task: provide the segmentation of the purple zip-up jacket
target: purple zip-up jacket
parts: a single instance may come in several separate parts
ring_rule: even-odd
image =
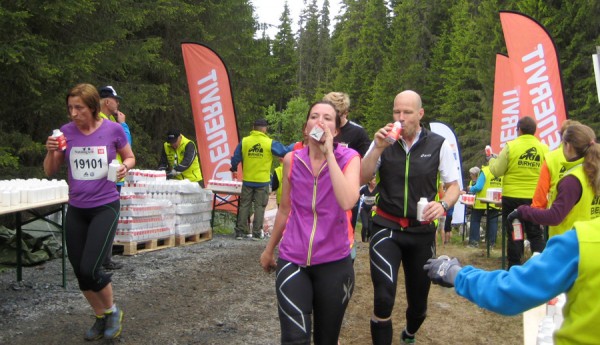
[[[294,151],[290,172],[290,189],[291,209],[279,248],[279,257],[285,260],[303,266],[316,265],[341,260],[350,254],[350,244],[354,237],[350,223],[351,211],[344,211],[337,202],[332,185],[328,167],[326,163],[320,168],[317,177],[313,176],[309,155],[309,147]],[[334,143],[334,154],[340,168],[344,171],[351,159],[359,155],[356,151]]]

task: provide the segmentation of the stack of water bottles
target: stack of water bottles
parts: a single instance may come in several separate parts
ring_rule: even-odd
[[[198,183],[185,180],[167,180],[164,171],[145,170],[131,169],[121,192],[121,218],[119,222],[117,233],[117,242],[127,242],[144,240],[151,236],[155,238],[162,238],[172,235],[192,235],[204,233],[210,231],[210,225],[213,195],[211,191],[202,189]],[[157,229],[161,231],[153,231]]]
[[[536,344],[539,345],[553,345],[553,333],[561,327],[563,320],[562,310],[566,300],[566,295],[563,293],[548,302],[546,308],[546,316],[543,318],[538,327],[538,334]]]
[[[11,180],[4,180],[0,181],[0,207],[16,207],[26,205],[31,205],[50,202],[57,200],[66,200],[68,197],[68,186],[65,180],[30,179],[15,179]]]

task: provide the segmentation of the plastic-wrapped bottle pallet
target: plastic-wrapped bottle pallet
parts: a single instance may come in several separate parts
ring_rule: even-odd
[[[175,231],[177,235],[186,236],[206,233],[212,230],[210,226],[213,194],[210,190],[202,189],[198,193],[188,194],[182,194],[182,199],[180,203],[176,205],[176,220]]]
[[[151,193],[148,192],[148,185],[160,181],[166,181],[166,175],[164,171],[159,171],[131,169],[121,190],[121,209],[119,222],[115,239],[116,242],[142,242],[154,239],[168,238],[174,235],[175,210],[172,202],[168,200],[158,200],[153,198]]]
[[[145,199],[145,202],[138,204],[122,204],[117,232],[115,238],[115,242],[139,242],[154,239],[165,238],[174,235],[174,223],[175,217],[173,204],[167,200],[151,200]]]
[[[133,169],[128,177],[127,182],[122,190],[122,201],[126,191],[130,202],[134,203],[138,201],[147,202],[147,200],[162,200],[169,201],[173,206],[174,219],[173,220],[173,234],[176,236],[186,236],[210,233],[211,228],[210,225],[213,195],[212,191],[201,188],[197,183],[186,180],[166,180],[166,175],[161,171],[137,171]],[[135,196],[128,196],[131,194]]]

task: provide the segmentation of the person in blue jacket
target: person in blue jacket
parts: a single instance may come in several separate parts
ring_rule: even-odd
[[[507,270],[486,271],[470,266],[462,267],[457,259],[444,258],[430,259],[424,267],[433,283],[448,287],[454,286],[456,293],[481,307],[503,315],[515,315],[545,303],[561,293],[566,293],[566,303],[563,309],[564,320],[561,328],[554,333],[554,343],[558,345],[567,344],[600,344],[600,328],[596,326],[600,318],[600,303],[597,303],[600,292],[600,262],[598,255],[600,248],[600,217],[589,221],[576,222],[573,229],[551,238],[543,252],[531,258],[522,266],[514,266]]]

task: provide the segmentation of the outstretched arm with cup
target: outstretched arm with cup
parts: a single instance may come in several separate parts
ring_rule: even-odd
[[[514,315],[530,309],[548,301],[563,292],[570,290],[578,276],[580,258],[579,253],[579,245],[576,232],[572,230],[562,235],[553,236],[542,253],[531,258],[524,265],[512,267],[509,271],[503,270],[487,271],[470,266],[461,267],[458,260],[445,257],[430,259],[424,267],[433,283],[449,287],[454,286],[456,293],[481,307],[503,315]]]
[[[443,255],[435,259],[428,259],[427,263],[424,265],[424,269],[428,272],[428,276],[432,281],[432,283],[440,285],[444,287],[453,287],[455,279],[458,273],[462,268],[459,261],[455,258],[450,259],[448,256]]]

